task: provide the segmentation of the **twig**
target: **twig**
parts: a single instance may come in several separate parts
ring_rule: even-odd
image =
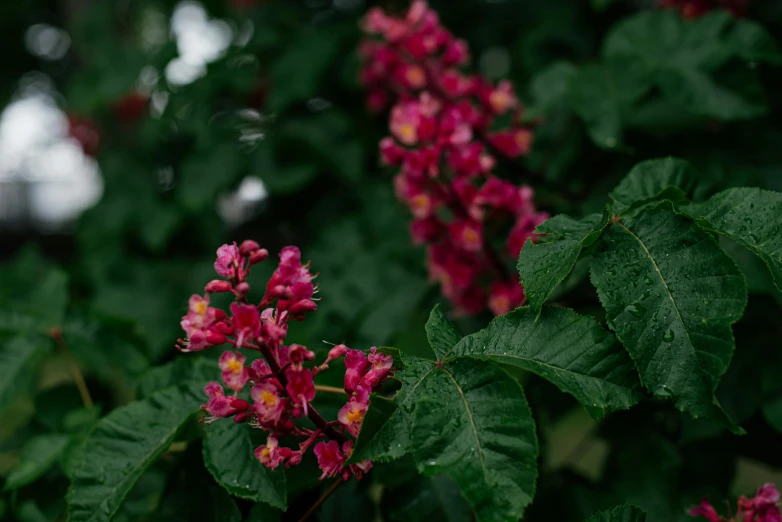
[[[343,443],[349,439],[343,434],[336,431],[317,411],[311,404],[308,404],[307,411],[308,418],[324,433],[331,438]],[[278,363],[268,345],[261,342],[259,346],[263,355],[273,374],[275,374],[283,387],[287,387],[287,380]]]
[[[75,383],[79,391],[84,406],[89,408],[94,405],[85,381],[81,372],[65,342],[60,329],[56,327],[50,331],[50,335],[57,345],[62,351],[64,354]]]
[[[332,484],[329,488],[308,510],[299,520],[299,522],[305,522],[330,495],[344,482],[340,476]]]
[[[332,386],[322,385],[315,385],[315,390],[318,391],[329,393],[346,394],[345,390],[344,389]]]

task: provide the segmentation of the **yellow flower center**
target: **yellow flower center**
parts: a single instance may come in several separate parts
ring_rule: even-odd
[[[207,307],[207,303],[203,301],[200,301],[196,303],[195,308],[195,312],[200,315],[204,316],[206,313]]]
[[[505,296],[499,296],[491,298],[492,304],[492,309],[502,312],[508,311],[510,307],[510,300]]]
[[[261,394],[261,400],[267,407],[271,407],[276,406],[279,400],[276,395],[268,391],[263,391]]]
[[[243,365],[236,359],[230,359],[227,364],[228,368],[232,373],[236,374],[240,373],[243,369]]]
[[[479,239],[479,234],[475,229],[471,228],[465,228],[462,234],[462,237],[465,243],[473,245],[478,243]]]
[[[413,66],[414,67],[409,67],[406,73],[406,78],[412,87],[421,87],[425,82],[425,76],[424,72],[421,67]]]
[[[520,130],[515,133],[515,141],[521,148],[526,149],[528,148],[531,142],[532,136],[530,132],[525,130]]]
[[[428,195],[424,194],[418,194],[411,199],[412,206],[418,210],[427,210],[430,205],[430,199]]]
[[[360,422],[363,419],[364,413],[359,409],[356,408],[349,411],[346,416],[348,420],[351,424]]]
[[[506,92],[500,91],[493,91],[489,97],[490,104],[495,112],[500,113],[505,112],[510,104],[510,98]]]
[[[271,451],[268,447],[264,447],[261,451],[261,456],[264,458],[269,458]]]
[[[417,139],[417,132],[416,128],[413,124],[409,123],[403,123],[398,128],[398,132],[400,140],[406,144],[410,144],[414,143]]]

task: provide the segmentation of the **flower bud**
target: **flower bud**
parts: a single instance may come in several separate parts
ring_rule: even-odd
[[[225,335],[212,331],[206,331],[206,341],[211,345],[217,345],[224,344],[227,340]]]
[[[213,293],[228,292],[231,290],[231,285],[228,281],[220,280],[213,280],[208,283],[205,288],[205,292],[209,293]]]
[[[233,327],[228,324],[224,322],[219,322],[212,326],[212,330],[218,333],[225,335],[233,335],[234,331]]]
[[[233,422],[238,424],[246,422],[248,420],[249,416],[245,411],[234,416],[233,421]]]
[[[256,264],[264,260],[268,257],[268,251],[265,249],[258,249],[260,250],[253,251],[250,255],[249,260],[250,264]]]
[[[236,287],[236,291],[241,295],[246,295],[250,290],[250,285],[246,282],[240,282]]]
[[[290,314],[294,315],[298,315],[307,312],[311,312],[317,310],[317,305],[314,301],[307,299],[303,299],[290,306],[289,309]]]
[[[247,256],[254,252],[259,250],[261,248],[257,242],[250,240],[246,240],[241,243],[239,249],[239,253],[243,256]]]
[[[340,344],[335,346],[329,351],[328,356],[328,360],[333,360],[338,359],[342,357],[347,353],[348,348],[345,344]]]
[[[234,398],[232,404],[232,405],[237,411],[241,412],[246,411],[249,407],[249,406],[248,402],[242,399],[238,399]]]

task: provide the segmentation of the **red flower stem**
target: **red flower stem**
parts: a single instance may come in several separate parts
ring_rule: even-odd
[[[335,480],[329,488],[308,510],[299,520],[299,522],[305,522],[330,495],[344,482],[341,477]]]
[[[311,404],[308,404],[307,411],[307,416],[318,428],[332,439],[338,440],[341,444],[349,439],[335,430],[317,411]],[[273,374],[275,374],[283,387],[287,387],[287,380],[285,376],[281,371],[280,365],[274,357],[268,345],[263,342],[260,347],[262,353]]]

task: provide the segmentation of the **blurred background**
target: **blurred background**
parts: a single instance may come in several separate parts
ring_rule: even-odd
[[[442,299],[426,277],[423,251],[409,242],[407,212],[394,198],[390,175],[378,166],[377,142],[387,133],[387,114],[369,113],[358,78],[359,18],[374,4],[402,13],[408,2],[349,0],[14,0],[0,4],[0,192],[0,342],[32,338],[28,355],[0,385],[0,475],[14,467],[25,439],[63,429],[66,413],[83,403],[69,367],[79,365],[99,414],[141,396],[151,368],[177,360],[175,344],[188,298],[210,280],[217,246],[251,237],[274,254],[287,244],[298,244],[320,278],[319,312],[291,329],[290,340],[318,349],[341,341],[356,349],[390,344],[418,354],[428,351],[423,327],[431,307]],[[621,21],[659,8],[654,0],[621,0],[431,0],[447,28],[470,43],[473,66],[490,80],[511,79],[527,106],[527,118],[536,125],[533,151],[517,169],[505,167],[504,178],[533,185],[542,210],[580,215],[601,210],[607,194],[632,165],[644,159],[671,154],[691,160],[704,174],[706,191],[749,184],[782,191],[782,80],[773,37],[782,34],[782,3],[757,1],[749,5],[746,17],[764,29],[709,34],[677,24],[684,36],[668,48],[655,31],[638,35],[631,52],[621,60],[604,51],[604,42]],[[766,398],[782,396],[775,376],[747,385],[741,373],[754,366],[769,342],[778,345],[778,331],[755,328],[777,321],[777,300],[764,268],[744,253],[742,264],[754,293],[747,319],[737,329],[737,346],[746,346],[723,381],[725,409],[744,412],[759,439],[735,443],[713,426],[691,423],[659,405],[645,405],[597,428],[572,399],[532,376],[525,387],[540,427],[546,466],[530,520],[551,520],[551,508],[567,521],[615,495],[658,506],[659,520],[680,520],[683,507],[703,494],[703,484],[719,474],[722,490],[750,489],[782,463],[760,452],[782,427],[782,400],[766,408]],[[13,520],[61,520],[65,477],[51,472],[48,495],[20,488],[12,501],[0,498],[0,515]],[[633,472],[628,450],[651,463],[672,451],[677,463],[618,492],[611,491],[611,478]],[[144,487],[157,492],[163,476],[148,473],[119,518],[138,520],[158,509],[159,497],[143,496]],[[583,269],[563,303],[601,315]],[[650,408],[656,411],[649,437],[635,444],[615,441],[647,420]],[[714,464],[705,457],[739,444],[746,459]],[[397,520],[417,519],[403,508],[416,491],[396,491]],[[357,516],[335,500],[322,520]],[[486,316],[458,320],[464,334],[485,326]],[[670,63],[703,76],[671,80]],[[53,348],[51,329],[61,332],[71,354]],[[45,359],[39,372],[23,371],[36,358]],[[399,488],[391,470],[377,479]],[[660,489],[676,503],[654,500]],[[749,472],[735,480],[736,465]],[[254,277],[261,283],[268,263]]]

